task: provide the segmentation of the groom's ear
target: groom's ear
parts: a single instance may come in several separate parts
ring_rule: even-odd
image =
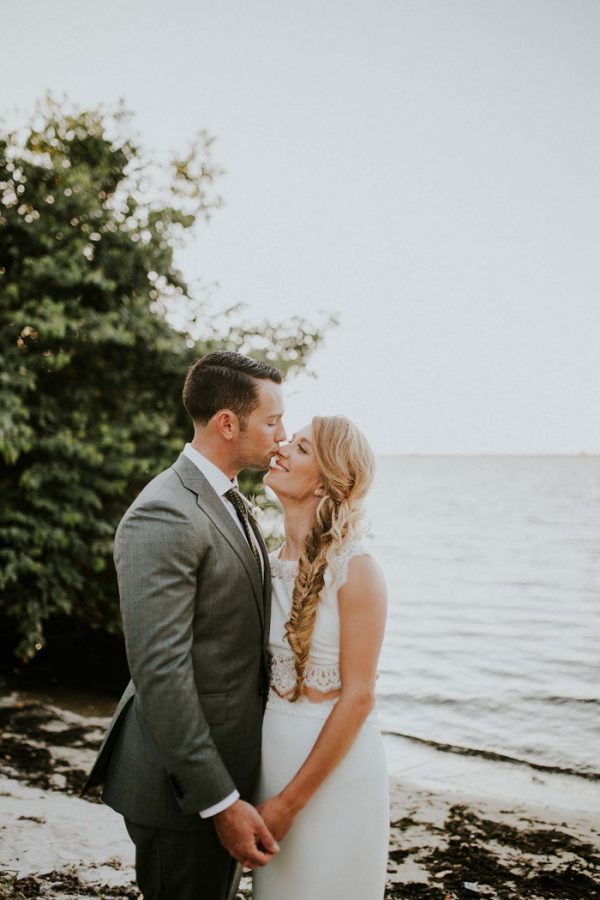
[[[239,431],[239,418],[234,412],[228,409],[221,409],[213,416],[214,427],[221,437],[228,441],[230,441],[236,437]]]

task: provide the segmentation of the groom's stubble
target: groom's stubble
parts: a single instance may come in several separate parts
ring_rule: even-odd
[[[284,405],[284,397],[281,385],[269,380],[260,380],[257,384],[258,405],[245,419],[237,437],[235,455],[238,471],[246,468],[258,470],[265,470],[269,468],[271,458],[277,453],[280,444],[287,439],[283,423]]]

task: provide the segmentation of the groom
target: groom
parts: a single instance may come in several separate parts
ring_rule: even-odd
[[[235,887],[236,860],[264,866],[279,848],[259,814],[250,804],[259,773],[262,716],[267,686],[266,648],[270,615],[270,577],[265,545],[234,479],[241,468],[266,469],[284,438],[282,374],[272,367],[236,353],[224,352],[206,355],[188,370],[182,399],[194,425],[194,438],[171,467],[151,480],[125,514],[116,533],[114,554],[131,680],[122,697],[84,791],[104,782],[103,801],[122,814],[136,849],[136,876],[145,900],[223,900]]]

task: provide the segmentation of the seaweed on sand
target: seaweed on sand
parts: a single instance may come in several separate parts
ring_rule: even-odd
[[[141,895],[134,885],[124,886],[116,886],[84,883],[73,873],[54,871],[40,875],[17,878],[7,872],[0,872],[0,900],[30,900],[30,898],[39,898],[43,900],[47,898],[71,896],[80,900],[91,900],[97,898],[101,900],[113,900],[113,898],[123,898],[123,900],[139,900]]]
[[[447,840],[433,850],[425,846],[404,850],[391,850],[391,861],[404,861],[410,854],[429,875],[429,883],[389,883],[386,900],[421,897],[430,900],[463,900],[470,897],[490,897],[496,900],[555,900],[593,900],[600,897],[600,856],[592,844],[580,841],[568,833],[552,828],[519,829],[511,825],[480,817],[466,806],[454,805],[450,810],[442,832]],[[393,824],[402,831],[414,824],[409,818]]]

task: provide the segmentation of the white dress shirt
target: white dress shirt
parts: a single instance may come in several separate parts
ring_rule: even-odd
[[[223,495],[233,487],[238,488],[237,479],[230,480],[225,473],[188,443],[184,446],[183,454],[195,464],[221,499],[225,507],[247,542],[246,532],[232,503]],[[250,527],[250,536],[261,563],[261,574],[264,579],[264,562],[262,552]]]

